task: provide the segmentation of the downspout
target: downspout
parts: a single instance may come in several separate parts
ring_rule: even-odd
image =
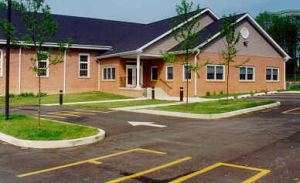
[[[290,60],[290,58],[289,57],[285,57],[284,60],[284,70],[283,68],[284,72],[283,70],[284,84],[284,90],[288,89],[287,88],[286,77],[286,62]]]
[[[198,88],[197,83],[197,77],[198,79],[197,75],[197,71],[195,71],[194,74],[194,96],[197,96],[197,86]],[[196,67],[197,63],[198,59],[197,59],[200,54],[200,49],[195,50],[197,51],[197,52],[194,59],[194,64]]]

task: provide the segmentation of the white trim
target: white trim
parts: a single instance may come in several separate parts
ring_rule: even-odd
[[[253,66],[240,66],[239,69],[239,82],[255,82],[256,80],[256,68]],[[245,68],[246,70],[245,76],[245,80],[242,80],[240,77],[241,73],[240,70],[241,68]],[[251,80],[248,79],[248,68],[252,68],[253,70],[253,79]]]
[[[116,81],[116,72],[117,74],[116,70],[116,67],[114,66],[104,66],[102,69],[102,81]],[[112,75],[112,69],[114,69],[115,71],[115,78],[113,79],[108,79],[108,69],[111,69],[111,77]],[[104,79],[104,72],[105,74],[104,69],[107,69],[106,75],[107,79]]]
[[[166,68],[166,73],[165,71],[166,76],[165,74],[166,80],[167,81],[169,82],[174,80],[174,67],[173,65],[167,65]],[[173,78],[173,79],[168,79],[168,68],[173,68],[173,74],[172,72]]]
[[[91,78],[90,77],[90,54],[84,53],[79,53],[78,56],[78,78],[85,79]],[[88,69],[87,67],[87,76],[80,76],[80,72],[81,68],[80,70],[81,58],[80,60],[81,56],[87,56],[88,58],[87,63],[88,67],[87,65]]]
[[[156,81],[158,80],[158,66],[151,66],[151,81]],[[153,78],[153,68],[157,68],[157,79],[155,80]]]
[[[225,76],[226,78],[225,72],[226,74],[226,70],[225,65],[219,65],[213,64],[210,64],[206,65],[206,81],[226,81]],[[208,72],[207,67],[210,66],[214,67],[214,72],[215,70],[214,75],[214,79],[208,79],[207,76],[207,70]],[[222,66],[223,68],[223,79],[215,79],[217,78],[217,74],[216,69],[217,66]]]
[[[71,44],[69,48],[77,49],[81,49],[96,50],[111,50],[112,48],[112,46],[108,46],[94,45],[75,44]],[[60,47],[59,44],[60,43],[47,42],[41,46],[44,47],[49,47],[56,48]],[[32,44],[28,44],[23,42],[25,41],[18,41],[17,44],[18,45],[35,46]],[[0,44],[6,44],[6,40],[1,40],[0,38]]]
[[[280,82],[280,68],[278,67],[266,67],[265,70],[265,81],[269,83],[276,82]],[[273,79],[273,70],[276,69],[278,70],[278,77],[277,75],[278,79],[276,80]],[[267,69],[271,69],[271,80],[267,80],[266,75],[267,77]]]
[[[208,8],[206,8],[199,13],[193,16],[187,20],[187,21],[180,24],[173,29],[171,29],[158,37],[149,42],[138,49],[136,50],[141,51],[158,41],[170,34],[175,30],[176,30],[184,25],[189,22],[196,18],[200,17],[203,14],[207,12],[211,13],[211,14],[216,17],[213,18],[220,19]]]
[[[284,90],[288,89],[287,88],[286,79],[286,62],[284,62],[283,76],[284,78]]]
[[[140,54],[142,52],[138,51],[134,50],[136,51],[130,51],[117,53],[108,55],[101,56],[97,56],[96,59],[99,60],[107,58],[114,57],[116,56],[117,58],[117,56],[128,55]]]
[[[0,77],[3,77],[3,68],[4,70],[3,65],[4,65],[3,58],[4,58],[3,51],[4,50],[0,49],[1,58],[0,59],[0,68],[1,66],[0,73]]]
[[[67,52],[65,49],[64,54],[64,71],[63,86],[63,91],[65,95],[67,93],[66,88],[67,83],[66,80],[67,65]]]
[[[240,22],[246,18],[249,18],[250,22],[254,24],[254,25],[273,45],[284,57],[285,59],[285,61],[287,61],[292,58],[290,57],[274,40],[274,39],[257,23],[248,13],[238,19],[235,23],[236,24]],[[221,32],[219,32],[210,38],[205,42],[197,46],[194,50],[201,48],[209,43],[213,40],[217,38],[217,37],[221,35]],[[182,52],[183,51],[173,52],[178,54]]]
[[[18,91],[20,95],[21,93],[21,80],[22,66],[22,48],[20,45],[19,52],[19,71],[18,69],[19,74],[18,74],[19,76],[18,81],[19,79],[18,87]]]
[[[136,87],[137,89],[141,88],[141,82],[140,84],[141,78],[141,63],[140,54],[138,54],[136,60],[136,67],[137,65],[136,72]]]

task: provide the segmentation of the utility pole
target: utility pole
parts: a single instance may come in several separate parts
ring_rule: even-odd
[[[5,120],[9,120],[9,92],[10,84],[9,86],[10,76],[10,59],[11,37],[11,16],[12,4],[11,0],[8,0],[7,13],[7,17],[8,25],[9,25],[7,38],[6,49],[6,70],[5,89]]]

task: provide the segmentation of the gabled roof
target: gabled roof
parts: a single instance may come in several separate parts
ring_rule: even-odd
[[[221,29],[224,19],[225,18],[222,18],[206,27],[200,32],[198,37],[197,44],[193,45],[195,51],[199,48],[206,46],[208,44],[219,37],[220,37],[221,33]],[[246,19],[248,19],[261,34],[287,61],[291,58],[274,40],[274,39],[270,37],[270,36],[249,14],[245,13],[246,14],[242,14],[236,15],[237,22],[236,20],[236,25],[240,22]],[[180,53],[182,52],[182,48],[180,44],[177,45],[168,51],[176,53]]]
[[[113,46],[112,50],[110,50],[98,57],[99,59],[104,58],[121,55],[121,54],[126,53],[136,53],[140,52],[147,47],[158,41],[164,37],[172,33],[171,24],[180,17],[176,16],[170,18],[155,22],[149,24],[145,24],[142,28],[136,31],[131,31],[131,34],[129,34],[125,37],[119,40],[116,44],[112,45]],[[200,16],[204,13],[206,12],[210,13],[215,20],[219,19],[218,18],[210,9],[206,8],[200,10],[200,13],[195,12],[191,12],[189,15],[190,18],[192,18]],[[177,26],[182,26],[182,24],[181,24]]]

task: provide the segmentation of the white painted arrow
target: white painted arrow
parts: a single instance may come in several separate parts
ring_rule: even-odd
[[[129,121],[127,122],[133,126],[148,126],[153,127],[164,128],[168,126],[164,125],[155,124],[155,122],[139,122]]]

